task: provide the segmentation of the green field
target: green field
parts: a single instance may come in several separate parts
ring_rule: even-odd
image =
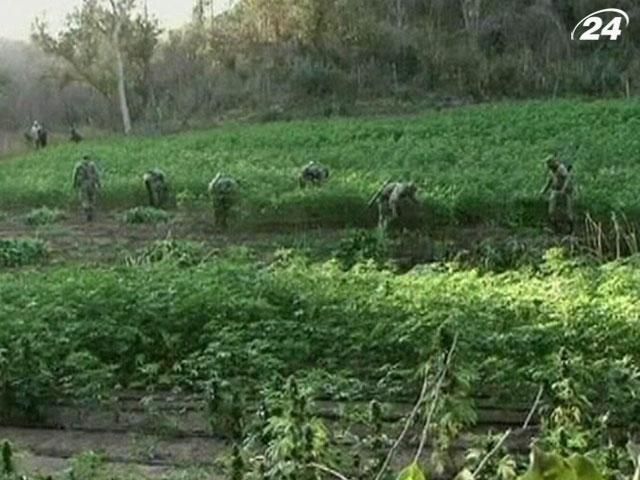
[[[640,428],[640,262],[634,229],[616,232],[625,250],[596,244],[611,237],[581,231],[574,239],[559,238],[544,232],[545,200],[537,195],[546,175],[541,159],[555,151],[575,166],[580,211],[600,217],[624,213],[631,220],[640,220],[640,169],[635,158],[639,149],[640,103],[617,101],[564,101],[488,105],[401,118],[357,119],[226,126],[214,130],[157,138],[117,138],[60,146],[0,162],[0,422],[43,422],[51,406],[61,402],[107,410],[121,393],[140,396],[165,395],[206,399],[209,435],[230,434],[246,455],[274,468],[310,468],[285,447],[298,441],[326,464],[350,473],[349,478],[374,479],[349,456],[358,449],[379,460],[391,446],[372,412],[354,420],[345,415],[326,432],[299,397],[345,402],[413,403],[419,394],[425,363],[432,365],[426,378],[442,389],[426,400],[413,429],[430,417],[426,405],[434,405],[431,448],[441,454],[473,428],[478,401],[527,407],[541,390],[535,413],[542,445],[562,454],[593,453],[598,467],[612,479],[631,469],[620,434],[608,436],[616,427],[631,435]],[[421,186],[421,225],[441,227],[439,236],[420,233],[392,238],[373,230],[351,230],[374,225],[376,212],[365,207],[372,193],[388,178],[416,180]],[[86,225],[79,220],[69,178],[76,160],[86,152],[96,158],[103,170],[105,187],[97,223]],[[237,231],[221,232],[211,227],[205,186],[219,169],[239,178],[243,194]],[[155,165],[168,172],[178,204],[169,213],[137,208],[146,202],[140,175]],[[299,190],[296,179],[300,167],[312,159],[331,167],[331,179],[324,188]],[[398,270],[395,257],[432,243],[440,250],[433,263]],[[341,443],[356,423],[370,432],[347,448]],[[323,475],[255,476],[225,478],[324,479]],[[237,405],[261,405],[272,414],[262,418]],[[493,480],[499,467],[496,459],[477,480]],[[496,441],[478,435],[487,453]],[[220,432],[240,416],[244,426]],[[518,456],[512,468],[522,474],[525,462]],[[445,362],[447,350],[456,349],[451,365]]]
[[[244,198],[242,216],[249,223],[313,222],[330,225],[370,225],[376,216],[366,209],[366,202],[380,184],[388,178],[418,181],[425,204],[424,219],[426,223],[471,223],[494,220],[502,224],[539,224],[544,218],[544,201],[536,194],[546,178],[542,158],[554,151],[576,166],[580,209],[603,215],[615,210],[635,216],[640,212],[640,201],[634,190],[640,181],[636,158],[640,143],[636,133],[640,125],[640,104],[636,101],[563,101],[489,105],[429,113],[409,118],[355,119],[227,126],[210,131],[158,138],[109,140],[60,147],[3,161],[0,167],[0,203],[3,209],[47,206],[68,207],[74,199],[69,182],[74,162],[85,152],[97,158],[105,174],[104,204],[109,207],[126,208],[145,201],[140,178],[145,169],[157,166],[166,170],[182,205],[203,204],[208,181],[220,170],[240,178]],[[323,191],[300,192],[295,181],[301,167],[311,159],[330,166],[332,179]]]
[[[603,373],[626,355],[640,357],[639,320],[640,271],[636,262],[600,267],[576,266],[567,261],[549,260],[538,273],[528,271],[481,275],[474,271],[435,271],[399,276],[372,268],[359,267],[346,273],[334,263],[310,265],[302,258],[284,260],[267,267],[241,256],[213,259],[201,265],[181,268],[165,261],[151,266],[94,269],[62,268],[47,272],[10,273],[0,276],[0,316],[3,320],[0,341],[4,385],[15,398],[33,397],[35,403],[88,391],[103,396],[113,388],[169,388],[178,384],[193,392],[212,377],[254,392],[272,380],[271,375],[316,375],[325,381],[317,385],[320,395],[411,400],[416,394],[412,379],[417,367],[437,350],[438,331],[461,332],[459,357],[473,366],[473,389],[476,393],[514,401],[530,398],[535,393],[537,376],[547,371],[549,358],[563,346]],[[354,390],[332,391],[331,384],[337,379]],[[593,378],[593,392],[607,378]]]

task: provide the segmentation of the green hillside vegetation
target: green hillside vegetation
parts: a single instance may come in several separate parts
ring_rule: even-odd
[[[102,410],[117,408],[119,394],[148,397],[167,395],[204,400],[210,435],[229,435],[241,446],[233,450],[232,478],[243,478],[241,456],[259,455],[279,480],[283,464],[306,473],[318,457],[350,474],[345,478],[373,478],[390,445],[381,427],[380,403],[415,403],[423,381],[431,387],[413,427],[434,415],[431,436],[436,454],[441,454],[476,425],[482,404],[524,409],[537,397],[532,413],[538,438],[563,469],[552,465],[555,478],[614,478],[632,467],[621,455],[622,439],[607,435],[618,427],[631,436],[638,429],[640,380],[640,261],[633,222],[640,220],[640,201],[635,193],[640,177],[635,157],[639,145],[640,104],[634,101],[573,101],[488,105],[400,118],[349,119],[226,126],[211,130],[158,138],[115,138],[53,148],[0,161],[0,203],[4,212],[0,261],[0,421],[41,423],[52,405],[64,402]],[[538,193],[547,176],[543,159],[552,152],[575,167],[580,213],[606,218],[614,211],[624,229],[599,232],[597,222],[570,240],[545,233],[546,201]],[[390,238],[380,231],[311,229],[307,227],[374,226],[377,211],[366,207],[371,195],[386,179],[415,180],[421,187],[420,227],[442,227],[440,236],[421,233]],[[472,450],[460,478],[512,480],[524,472],[524,459],[496,443],[495,437],[472,434],[481,451]],[[211,225],[207,183],[219,170],[238,178],[243,196],[236,220],[246,231],[217,233]],[[86,225],[74,215],[79,206],[69,178],[74,164],[85,153],[94,156],[103,172],[104,189],[96,223]],[[371,402],[366,424],[374,433],[349,447],[339,442],[347,416],[325,426],[315,418],[312,401],[320,399]],[[176,204],[167,211],[148,208],[141,175],[152,166],[168,172]],[[312,160],[328,166],[332,174],[324,187],[300,189],[296,180],[301,167]],[[410,463],[400,478],[437,478],[439,461],[432,457],[426,464]],[[305,444],[310,456],[292,458],[280,445]],[[349,456],[361,446],[374,457],[368,468]],[[550,476],[534,463],[524,479]],[[411,268],[431,256],[421,254],[433,247],[436,262]],[[479,463],[482,452],[498,452],[490,463]],[[473,478],[473,457],[485,471]]]
[[[636,217],[640,212],[640,200],[635,191],[640,179],[636,156],[640,148],[637,132],[640,125],[640,104],[634,101],[564,101],[490,105],[430,113],[408,118],[352,119],[227,126],[215,130],[158,138],[138,138],[96,141],[79,146],[67,145],[6,160],[0,164],[0,202],[4,208],[68,207],[76,200],[69,183],[74,162],[85,152],[95,156],[104,172],[103,207],[126,209],[146,202],[141,176],[147,168],[158,166],[168,173],[180,207],[206,206],[206,185],[219,169],[240,179],[243,193],[242,216],[246,222],[313,222],[326,225],[370,225],[375,219],[375,211],[366,209],[366,201],[386,179],[413,179],[419,183],[425,207],[422,218],[425,223],[470,223],[482,221],[534,225],[544,221],[545,203],[537,194],[546,174],[542,160],[549,153],[558,152],[565,161],[574,163],[579,190],[577,202],[581,210],[607,216],[614,209]],[[312,159],[331,168],[331,180],[325,189],[300,191],[295,180],[301,167]]]

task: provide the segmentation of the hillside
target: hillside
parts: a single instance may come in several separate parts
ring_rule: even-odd
[[[640,211],[640,200],[635,192],[640,176],[635,157],[640,145],[636,132],[640,123],[640,104],[635,101],[565,101],[486,105],[401,118],[328,120],[249,125],[229,125],[215,130],[157,138],[119,138],[62,146],[4,160],[0,165],[0,203],[3,209],[25,209],[46,205],[70,209],[75,200],[69,180],[74,163],[86,152],[96,158],[104,172],[103,206],[111,210],[134,206],[146,200],[140,177],[146,169],[156,166],[167,171],[180,206],[206,208],[206,185],[219,169],[241,180],[243,200],[242,217],[245,222],[267,223],[312,221],[322,225],[371,225],[375,213],[366,209],[366,202],[385,179],[412,179],[419,183],[425,206],[424,223],[469,223],[493,221],[503,224],[537,225],[544,219],[545,203],[537,194],[547,175],[541,159],[555,151],[574,165],[579,188],[578,205],[582,210],[602,215],[621,210],[635,217]],[[300,168],[311,159],[331,167],[331,180],[326,188],[316,191],[300,191],[295,180]]]
[[[372,479],[406,422],[408,435],[384,480],[391,479],[414,458],[436,479],[450,479],[465,465],[485,468],[477,480],[495,480],[495,472],[508,467],[508,480],[525,470],[530,439],[562,455],[589,452],[608,479],[631,469],[623,444],[638,428],[640,383],[638,234],[633,220],[640,220],[640,200],[635,193],[640,177],[636,163],[640,102],[574,100],[486,105],[405,117],[243,124],[166,137],[97,139],[74,145],[61,141],[44,150],[2,159],[0,165],[0,432],[16,443],[30,474],[41,464],[46,475],[70,468],[69,478],[114,478],[111,472],[138,466],[152,478],[325,479],[322,474],[286,476],[279,467],[302,472],[327,464],[353,479]],[[542,158],[554,152],[575,167],[582,227],[572,236],[554,236],[544,227],[546,204],[538,193],[546,174]],[[376,212],[366,204],[380,184],[389,179],[415,180],[421,187],[416,231],[394,235],[375,230]],[[95,157],[104,174],[104,189],[95,223],[84,223],[70,182],[73,165],[84,153]],[[238,178],[243,198],[229,232],[215,227],[205,186],[219,169]],[[166,211],[134,208],[147,203],[140,176],[151,166],[168,172],[176,205]],[[330,166],[332,176],[323,188],[299,189],[298,170],[311,159]],[[479,460],[497,447],[496,430],[514,432],[490,464]],[[605,219],[613,213],[630,221],[610,224],[585,221],[587,212]],[[416,453],[422,430],[431,436]],[[99,446],[105,457],[83,453]],[[126,478],[145,478],[138,468]],[[288,446],[304,451],[302,461]]]

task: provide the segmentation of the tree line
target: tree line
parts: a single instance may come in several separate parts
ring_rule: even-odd
[[[106,129],[181,129],[200,125],[225,112],[236,110],[262,112],[265,119],[283,117],[291,110],[330,115],[351,113],[359,102],[390,100],[400,103],[417,103],[435,99],[452,98],[470,102],[509,98],[573,96],[632,96],[640,91],[640,6],[633,0],[567,0],[238,0],[222,14],[217,13],[211,0],[196,0],[191,21],[181,28],[164,32],[155,16],[136,0],[86,0],[68,16],[64,29],[54,33],[42,19],[34,20],[32,41],[48,57],[39,80],[65,102],[52,118],[57,122],[78,123],[93,122]],[[631,19],[630,26],[617,41],[577,42],[569,38],[574,25],[589,12],[614,6],[626,10]],[[11,72],[0,73],[0,92],[11,90]]]

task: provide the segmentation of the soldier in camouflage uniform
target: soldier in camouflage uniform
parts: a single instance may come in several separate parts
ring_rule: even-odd
[[[25,136],[37,149],[46,147],[48,140],[48,134],[46,130],[40,125],[38,121],[34,121],[30,130]]]
[[[407,208],[415,207],[419,203],[416,196],[417,192],[417,186],[412,182],[387,182],[378,192],[374,197],[370,204],[377,200],[378,210],[379,227],[384,230],[388,229],[390,223],[399,218],[407,212]]]
[[[29,133],[31,140],[35,143],[37,140],[39,135],[42,128],[37,120],[33,122],[33,123],[30,130],[30,135]]]
[[[153,169],[143,174],[143,181],[148,193],[150,205],[156,208],[163,208],[167,203],[169,195],[169,188],[165,173],[159,169]]]
[[[327,167],[323,166],[311,161],[304,167],[299,177],[299,181],[301,188],[305,188],[308,185],[319,186],[323,183],[327,181],[329,177],[329,171]]]
[[[573,229],[574,216],[573,209],[573,191],[574,189],[571,168],[566,166],[562,163],[554,156],[551,156],[546,159],[546,165],[550,173],[549,179],[541,191],[541,196],[551,191],[549,198],[548,211],[549,218],[553,226],[556,231],[560,230],[565,221],[568,225],[570,233]]]
[[[81,162],[77,163],[74,169],[73,176],[73,186],[78,192],[80,201],[88,222],[93,221],[97,195],[101,187],[100,175],[94,162],[90,160],[88,156],[84,156]]]
[[[210,183],[208,187],[208,191],[212,198],[215,218],[215,224],[223,228],[227,228],[229,214],[231,209],[236,202],[237,196],[238,185],[235,179],[218,173],[214,179]]]
[[[75,143],[80,143],[83,139],[83,138],[77,130],[75,126],[72,126],[70,130],[70,141],[71,141]]]

